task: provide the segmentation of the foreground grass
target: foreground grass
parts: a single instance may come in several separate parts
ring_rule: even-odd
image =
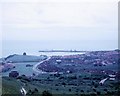
[[[15,79],[7,77],[3,77],[5,78],[2,78],[2,94],[20,94],[20,90],[21,86],[20,82],[19,82]]]
[[[84,83],[79,85],[74,85],[75,83],[72,85],[67,84],[70,82],[64,80],[67,80],[67,78],[65,78],[62,80],[56,80],[59,78],[55,77],[53,81],[53,76],[49,76],[51,77],[49,79],[45,77],[48,77],[48,75],[46,76],[44,75],[43,77],[41,76],[36,79],[28,81],[27,78],[23,77],[18,79],[7,77],[2,77],[2,89],[3,95],[1,96],[6,96],[7,93],[7,96],[15,95],[16,96],[21,95],[20,91],[21,87],[24,87],[27,92],[27,96],[62,96],[81,96],[117,96],[117,90],[120,89],[120,85],[119,87],[120,82],[114,81],[107,81],[103,86],[97,85],[92,85],[90,84],[90,80],[84,80]],[[70,81],[77,81],[77,79],[70,79],[69,77]],[[97,75],[96,79],[98,77]],[[64,82],[64,83],[61,82],[65,81]],[[96,83],[98,82],[96,81],[95,81]],[[58,84],[60,85],[55,85]],[[82,76],[81,78],[83,78]],[[46,82],[47,81],[49,82]],[[45,95],[46,94],[48,95]]]

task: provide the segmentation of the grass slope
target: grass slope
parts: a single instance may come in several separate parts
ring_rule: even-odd
[[[20,94],[20,90],[21,86],[20,81],[19,83],[16,79],[8,77],[3,77],[2,80],[2,94],[16,94]],[[3,96],[4,96],[5,95],[3,95]]]

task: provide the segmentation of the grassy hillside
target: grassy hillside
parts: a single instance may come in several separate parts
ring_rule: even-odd
[[[39,56],[25,55],[21,55],[13,54],[15,55],[11,55],[5,58],[6,62],[15,62],[13,63],[20,62],[34,62],[42,60],[48,58],[45,56]]]
[[[17,96],[22,96],[21,92],[20,91],[21,88],[23,87],[27,92],[27,94],[25,95],[30,96],[37,95],[38,96],[37,94],[39,94],[39,96],[47,96],[51,96],[51,94],[47,91],[44,90],[46,89],[39,86],[35,86],[37,85],[32,84],[32,82],[29,82],[27,78],[23,76],[21,79],[17,79],[8,77],[2,77],[2,96],[14,96],[12,95]],[[44,94],[48,94],[50,95],[43,95],[43,93],[44,91]]]
[[[19,82],[15,79],[8,77],[3,77],[2,80],[2,94],[20,94],[20,90],[21,86],[20,82]]]

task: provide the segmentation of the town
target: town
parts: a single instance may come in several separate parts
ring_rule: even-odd
[[[90,95],[93,96],[106,95],[113,96],[113,95],[117,96],[119,92],[120,86],[120,71],[118,70],[118,66],[120,58],[120,51],[118,50],[114,50],[110,51],[91,51],[87,52],[84,54],[73,55],[57,56],[45,57],[47,56],[34,57],[33,61],[39,62],[36,66],[31,64],[26,63],[22,62],[25,64],[25,68],[33,68],[34,71],[32,71],[31,75],[23,74],[16,70],[12,70],[17,66],[17,62],[20,62],[20,60],[15,62],[14,59],[10,59],[12,58],[21,57],[27,58],[28,62],[29,61],[28,57],[33,58],[26,54],[20,55],[14,55],[7,58],[5,60],[1,65],[1,69],[3,74],[8,70],[4,71],[7,64],[7,69],[9,69],[9,73],[8,76],[2,76],[3,80],[3,96],[6,94],[6,90],[5,86],[10,87],[12,86],[13,88],[15,87],[16,92],[10,91],[8,92],[11,92],[7,94],[13,93],[11,94],[21,94],[29,96],[30,95],[41,94],[41,96],[46,96],[46,95],[43,94],[50,94],[48,96],[57,95],[62,94],[62,96],[71,95],[75,96],[82,95],[86,96]],[[16,86],[18,87],[16,89],[15,85]],[[11,84],[9,83],[7,82],[11,82]]]

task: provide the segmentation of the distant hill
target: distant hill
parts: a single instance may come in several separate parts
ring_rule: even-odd
[[[6,60],[4,58],[0,58],[0,64]]]
[[[10,55],[7,57],[5,59],[6,62],[15,62],[13,63],[20,62],[37,62],[43,60],[47,58],[47,56],[42,56],[44,55],[38,56],[27,55],[23,55],[13,54],[15,55]]]

